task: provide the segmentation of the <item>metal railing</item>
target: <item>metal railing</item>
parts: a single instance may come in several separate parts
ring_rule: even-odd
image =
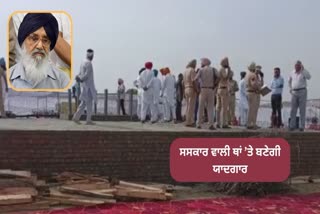
[[[75,97],[72,96],[71,90],[64,93],[59,93],[39,92],[35,93],[27,92],[15,92],[10,90],[5,99],[5,106],[6,110],[19,117],[30,116],[36,116],[57,117],[62,113],[67,113],[72,115],[74,111],[73,106],[76,101]],[[97,98],[97,102],[94,107],[94,113],[97,115],[120,115],[120,107],[119,94],[115,93],[109,93],[108,88],[102,93],[98,93]],[[272,110],[270,101],[262,100],[259,110],[258,119],[258,124],[263,127],[268,127],[271,123],[271,114]],[[306,124],[309,126],[314,118],[320,119],[320,100],[307,100]],[[125,109],[129,116],[134,117],[137,113],[137,95],[133,94],[133,90],[129,90],[125,97]],[[284,105],[282,112],[283,121],[286,127],[290,116],[290,105]],[[184,114],[185,110],[185,102],[183,102],[182,111]],[[239,112],[237,106],[236,109],[236,114],[238,118]],[[164,108],[163,105],[160,105],[162,112]]]

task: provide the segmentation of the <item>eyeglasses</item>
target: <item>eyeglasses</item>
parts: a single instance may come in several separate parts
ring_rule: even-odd
[[[38,44],[41,39],[41,41],[43,46],[47,47],[50,46],[51,42],[48,38],[39,38],[39,36],[35,35],[29,35],[28,37],[29,43],[30,41],[32,45],[34,45]]]

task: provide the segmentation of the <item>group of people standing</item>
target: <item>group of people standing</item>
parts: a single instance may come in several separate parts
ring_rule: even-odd
[[[256,125],[257,116],[264,84],[264,75],[261,70],[262,66],[257,66],[253,62],[248,68],[248,72],[240,72],[241,79],[240,84],[240,100],[239,105],[241,124],[246,125],[248,129],[256,129],[261,128]],[[305,128],[306,115],[307,93],[307,80],[311,80],[311,75],[304,67],[301,61],[297,61],[294,66],[294,70],[290,73],[288,83],[291,96],[291,104],[289,130],[292,131],[298,129],[303,132]],[[283,127],[282,112],[282,96],[285,83],[284,79],[281,75],[281,70],[279,67],[275,67],[272,81],[268,86],[271,91],[271,105],[272,109],[271,120],[271,124],[270,128],[279,128]],[[297,112],[298,108],[300,116],[297,121]]]
[[[234,73],[230,66],[228,58],[224,58],[221,62],[221,68],[218,70],[211,66],[211,61],[207,58],[202,58],[200,64],[200,68],[196,70],[197,62],[195,59],[189,62],[184,73],[184,79],[185,95],[187,107],[186,112],[186,127],[196,127],[201,130],[205,119],[207,119],[209,124],[209,129],[212,130],[219,128],[229,129],[234,120],[236,120],[235,113],[235,94],[239,89],[237,82],[233,80]],[[216,127],[215,123],[216,120]]]
[[[134,85],[138,88],[138,106],[137,113],[143,124],[146,120],[148,114],[152,123],[159,121],[159,105],[161,96],[164,106],[164,121],[169,122],[173,120],[175,122],[184,120],[181,115],[182,105],[182,101],[184,98],[186,102],[185,121],[185,126],[190,127],[196,127],[200,130],[204,125],[204,121],[208,121],[208,129],[215,130],[216,128],[229,129],[231,125],[237,125],[244,126],[248,129],[254,130],[260,128],[257,124],[257,118],[260,105],[260,100],[264,90],[271,90],[271,104],[272,108],[271,123],[271,127],[275,128],[279,128],[283,126],[282,115],[282,96],[284,85],[284,81],[279,67],[274,68],[274,77],[271,83],[266,85],[264,82],[264,74],[261,66],[253,62],[248,67],[248,71],[244,71],[240,73],[241,80],[238,84],[233,78],[235,73],[231,68],[228,57],[221,60],[219,69],[214,68],[208,58],[202,58],[200,61],[200,67],[197,69],[197,60],[191,60],[187,65],[184,74],[179,74],[178,81],[176,81],[169,68],[159,69],[164,78],[162,82],[158,77],[158,71],[154,69],[152,62],[147,62],[144,67],[139,72],[138,78],[134,81]],[[303,132],[305,125],[307,91],[307,82],[311,77],[310,73],[304,69],[301,61],[297,61],[294,70],[290,75],[288,83],[292,97],[291,102],[291,107],[290,120],[289,129],[292,130],[298,129]],[[239,121],[235,115],[236,103],[236,98],[235,94],[239,91]],[[296,119],[297,109],[299,109],[300,117],[300,123]]]
[[[160,73],[162,74],[164,78],[162,82],[158,77],[159,70],[153,69],[153,64],[154,63],[150,62],[145,63],[145,67],[140,70],[138,78],[134,81],[134,85],[137,87],[138,93],[138,101],[137,114],[142,123],[146,122],[147,116],[149,116],[152,123],[158,122],[161,118],[160,114],[161,112],[160,105],[161,99],[164,106],[164,111],[163,120],[166,122],[174,121],[176,124],[180,120],[182,120],[181,111],[182,102],[184,90],[180,87],[183,87],[182,82],[182,75],[179,75],[179,79],[177,83],[175,76],[171,74],[170,68],[164,68],[160,69]],[[180,113],[178,112],[180,107]]]

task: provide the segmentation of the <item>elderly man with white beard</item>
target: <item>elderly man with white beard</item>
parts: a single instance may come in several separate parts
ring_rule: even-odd
[[[65,73],[49,63],[49,52],[53,50],[57,41],[59,32],[57,19],[52,14],[48,13],[29,13],[24,18],[18,30],[18,42],[22,50],[20,62],[10,68],[10,81],[13,87],[19,89],[63,89],[67,87],[70,81],[69,77]]]

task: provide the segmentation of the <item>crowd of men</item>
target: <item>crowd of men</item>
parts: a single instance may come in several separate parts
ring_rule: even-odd
[[[185,72],[178,75],[178,81],[168,67],[160,69],[163,80],[158,77],[159,71],[153,68],[153,62],[147,62],[144,67],[139,72],[139,76],[134,82],[138,92],[138,98],[137,115],[143,124],[149,119],[153,124],[159,121],[179,123],[184,121],[186,127],[196,127],[200,130],[208,121],[208,127],[211,131],[217,128],[229,129],[231,125],[241,125],[253,130],[261,128],[257,125],[257,118],[262,92],[265,88],[264,77],[261,66],[251,63],[248,67],[248,71],[240,73],[241,80],[239,84],[233,79],[234,73],[230,66],[228,58],[221,59],[221,67],[217,69],[211,66],[211,61],[207,58],[201,59],[199,68],[197,68],[197,60],[192,60],[187,64]],[[297,61],[289,78],[288,84],[292,98],[291,99],[291,108],[290,117],[289,130],[292,131],[298,129],[304,132],[305,124],[307,93],[307,80],[311,80],[311,75],[304,67],[301,61]],[[91,119],[93,102],[97,102],[97,93],[94,82],[94,77],[92,63],[94,53],[92,49],[87,49],[87,59],[82,63],[80,72],[75,79],[81,90],[79,98],[80,104],[72,120],[80,125],[80,118],[86,108],[87,116],[87,125],[94,125]],[[278,128],[283,127],[282,114],[282,95],[285,82],[281,74],[280,68],[276,67],[274,70],[274,77],[269,86],[271,90],[272,119],[271,126]],[[2,118],[6,117],[4,110],[4,92],[8,89],[5,76],[5,62],[3,58],[0,61],[0,113]],[[123,114],[126,115],[124,106],[125,94],[124,80],[119,79],[118,84],[119,97]],[[239,91],[239,121],[235,115],[236,101],[235,93]],[[184,117],[182,115],[182,101],[185,100],[186,106]],[[300,120],[296,120],[297,110],[299,109]],[[163,112],[160,107],[161,102],[165,108]]]
[[[271,127],[275,128],[279,128],[283,127],[282,114],[282,95],[284,87],[284,80],[278,67],[274,68],[274,76],[272,81],[269,85],[264,83],[264,75],[262,71],[262,67],[253,62],[248,67],[248,71],[244,71],[240,73],[241,80],[239,84],[233,78],[235,73],[231,68],[228,57],[221,60],[219,69],[212,67],[211,62],[207,57],[200,60],[200,67],[197,69],[197,60],[192,60],[187,64],[185,72],[179,75],[177,82],[169,68],[163,68],[159,70],[163,77],[163,82],[158,77],[158,70],[154,69],[152,62],[147,62],[144,67],[139,72],[139,76],[133,83],[137,87],[138,93],[138,101],[137,114],[143,124],[149,118],[152,124],[162,120],[167,123],[173,121],[175,123],[184,121],[186,127],[195,127],[200,129],[204,126],[204,122],[208,122],[208,127],[211,131],[217,128],[229,129],[231,125],[236,125],[245,126],[247,129],[254,130],[261,128],[257,125],[257,119],[260,103],[260,99],[264,90],[271,90],[271,102],[272,108],[271,123]],[[300,131],[304,131],[305,123],[307,92],[307,82],[311,77],[310,73],[303,67],[301,61],[297,61],[288,81],[290,92],[292,97],[291,102],[291,109],[290,118],[289,130],[299,129]],[[237,118],[235,114],[236,104],[236,93],[239,92],[239,117]],[[186,105],[185,114],[185,118],[182,117],[182,102],[184,98]],[[164,114],[161,119],[159,103],[163,102],[164,108]],[[300,122],[296,120],[297,111],[299,108]]]

